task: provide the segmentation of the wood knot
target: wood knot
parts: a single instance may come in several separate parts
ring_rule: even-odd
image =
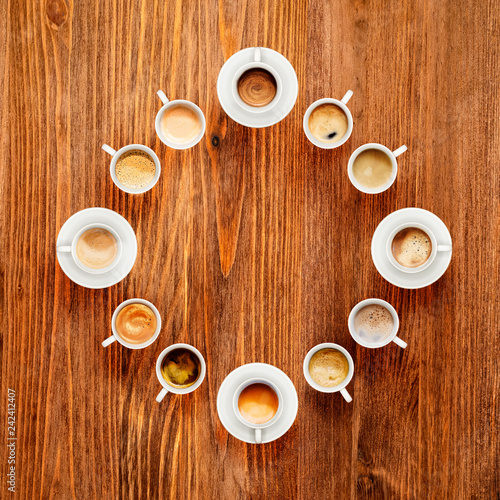
[[[53,29],[58,29],[67,21],[68,15],[68,8],[65,0],[46,0],[46,13],[49,23]]]
[[[211,142],[214,147],[218,147],[220,143],[220,140],[218,136],[214,135],[212,138]]]

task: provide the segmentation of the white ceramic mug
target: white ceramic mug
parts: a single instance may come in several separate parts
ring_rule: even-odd
[[[407,348],[407,343],[401,339],[396,335],[399,328],[399,319],[396,311],[392,305],[383,300],[375,298],[371,298],[359,302],[351,311],[348,321],[348,327],[351,335],[356,342],[361,345],[368,348],[377,348],[382,347],[392,342],[403,348]],[[386,338],[378,342],[370,342],[360,337],[354,326],[354,321],[357,314],[361,309],[370,305],[380,305],[387,309],[391,315],[393,320],[393,328],[391,334]]]
[[[307,109],[303,119],[303,128],[306,135],[310,142],[316,146],[325,149],[331,149],[336,148],[344,144],[349,138],[353,129],[353,120],[351,112],[347,106],[347,102],[349,101],[353,94],[352,90],[348,90],[341,100],[330,98],[326,98],[320,99],[312,103]],[[324,142],[314,137],[309,128],[309,118],[314,109],[323,104],[332,104],[343,110],[347,118],[348,125],[347,130],[343,137],[339,140],[334,142]]]
[[[452,251],[452,246],[447,244],[439,244],[435,235],[428,227],[420,223],[414,222],[408,222],[397,227],[392,231],[387,240],[386,249],[388,259],[395,268],[406,273],[417,273],[422,271],[429,267],[437,256],[438,252],[448,252]],[[408,228],[417,228],[425,232],[430,238],[432,247],[430,256],[422,265],[412,268],[406,267],[398,263],[392,253],[392,243],[395,236],[401,231]]]
[[[169,391],[170,392],[176,394],[186,394],[194,391],[201,385],[205,377],[206,371],[206,366],[205,361],[201,353],[194,347],[188,344],[180,343],[176,344],[173,344],[162,351],[159,356],[156,365],[156,372],[159,382],[163,387],[156,398],[156,402],[161,402]],[[178,388],[171,385],[164,379],[161,370],[163,360],[168,353],[176,349],[182,349],[180,348],[191,351],[196,355],[200,362],[200,372],[198,378],[191,386],[184,388]]]
[[[354,363],[352,358],[348,351],[340,345],[332,343],[323,343],[315,346],[308,352],[304,360],[303,369],[304,377],[311,387],[321,392],[328,393],[332,393],[340,391],[342,395],[347,402],[351,402],[352,398],[346,389],[346,387],[352,379],[354,372]],[[325,387],[318,384],[311,377],[309,370],[309,366],[312,356],[317,352],[324,349],[334,349],[340,351],[347,359],[349,365],[348,376],[339,384],[332,387]]]
[[[150,302],[146,300],[137,298],[129,299],[121,303],[115,310],[112,317],[111,327],[112,329],[112,335],[102,342],[102,347],[107,347],[115,341],[117,341],[124,346],[131,349],[141,349],[146,347],[153,343],[157,338],[161,330],[161,317],[156,307]],[[133,344],[126,341],[119,335],[116,329],[116,320],[119,312],[126,306],[130,304],[137,304],[137,303],[145,305],[151,309],[155,315],[157,323],[156,329],[154,334],[150,339],[143,343],[139,344]]]
[[[110,164],[110,173],[113,181],[118,188],[127,193],[132,194],[141,194],[150,190],[157,182],[160,176],[161,170],[160,162],[156,154],[149,148],[143,145],[137,144],[133,144],[123,147],[117,151],[108,145],[104,143],[101,148],[113,157]],[[152,181],[147,185],[141,188],[131,188],[124,185],[120,182],[116,174],[116,163],[123,154],[132,150],[138,150],[142,151],[151,157],[155,164],[155,174]]]
[[[92,274],[102,274],[107,272],[114,268],[120,260],[122,252],[122,245],[121,238],[115,230],[109,226],[101,223],[95,223],[84,226],[77,232],[72,241],[71,245],[67,246],[62,246],[56,247],[56,251],[62,253],[70,253],[76,265],[86,272]],[[117,244],[117,253],[112,263],[104,268],[98,269],[90,268],[81,262],[77,255],[76,249],[78,241],[84,232],[93,228],[99,229],[103,229],[111,233],[115,239]]]
[[[177,100],[169,101],[165,93],[160,89],[157,94],[163,104],[156,116],[155,125],[156,132],[161,141],[170,148],[181,150],[188,149],[196,145],[200,141],[204,134],[206,129],[206,121],[202,110],[195,104],[186,100]],[[161,129],[161,120],[164,113],[169,109],[179,105],[184,106],[194,111],[200,121],[201,129],[199,133],[191,142],[181,143],[174,142],[166,138]]]
[[[397,174],[397,162],[396,158],[401,154],[407,150],[406,145],[403,145],[394,151],[392,151],[384,145],[376,143],[368,143],[361,146],[354,151],[351,156],[348,163],[348,175],[351,182],[359,191],[369,194],[378,194],[388,189],[395,181]],[[353,166],[354,162],[360,153],[369,149],[374,149],[382,152],[387,155],[391,162],[392,166],[392,171],[391,176],[387,182],[382,186],[374,189],[368,188],[359,183],[354,176],[353,171]]]
[[[252,113],[261,113],[269,111],[277,104],[282,94],[282,81],[277,71],[271,66],[261,61],[261,51],[260,47],[254,47],[254,61],[241,66],[235,74],[232,81],[232,92],[234,101],[245,111]],[[258,68],[268,71],[274,77],[276,84],[276,94],[271,102],[264,106],[252,106],[245,103],[241,98],[238,91],[238,82],[241,77],[246,71]]]
[[[267,379],[261,378],[251,378],[242,383],[236,390],[233,397],[233,409],[236,416],[244,425],[255,430],[255,443],[259,445],[262,441],[262,429],[270,426],[276,422],[280,418],[283,408],[283,398],[281,392],[277,386]],[[252,423],[245,419],[241,413],[240,413],[238,404],[241,393],[245,388],[254,384],[264,384],[270,387],[277,395],[279,404],[276,414],[267,422],[260,424]]]

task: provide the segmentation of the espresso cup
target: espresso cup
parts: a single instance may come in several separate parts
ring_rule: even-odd
[[[420,223],[414,222],[408,222],[397,227],[393,230],[387,240],[386,249],[388,259],[395,268],[406,273],[417,273],[421,272],[429,267],[437,256],[438,252],[452,252],[452,246],[447,244],[439,244],[435,235],[428,227]],[[430,238],[432,247],[430,256],[423,264],[417,267],[406,267],[397,262],[392,253],[392,243],[395,236],[401,231],[409,228],[416,228],[425,232]]]
[[[121,238],[115,230],[107,225],[100,223],[94,223],[83,227],[77,232],[72,241],[71,245],[67,246],[62,246],[56,247],[56,252],[67,253],[71,253],[72,258],[77,266],[84,271],[91,274],[103,274],[113,269],[119,261],[122,253],[122,245]],[[77,244],[82,234],[91,229],[103,229],[112,234],[116,241],[117,245],[117,253],[112,263],[104,268],[97,269],[89,267],[80,260],[77,254]]]
[[[327,393],[333,393],[339,391],[347,402],[351,402],[352,398],[346,388],[353,376],[354,372],[354,363],[352,358],[348,351],[340,345],[332,343],[323,343],[315,346],[308,352],[304,360],[303,369],[304,376],[309,385],[320,392]],[[325,387],[315,382],[310,375],[309,366],[311,359],[316,352],[323,350],[324,349],[333,349],[342,353],[347,359],[349,367],[347,377],[339,384],[332,387]]]
[[[396,157],[397,157],[407,150],[406,144],[393,151],[381,144],[375,143],[368,143],[361,146],[354,151],[351,156],[348,163],[348,175],[351,182],[359,191],[369,194],[378,194],[388,189],[395,181],[397,174],[397,162]],[[353,173],[353,166],[356,159],[362,151],[373,149],[383,152],[390,159],[392,167],[392,172],[388,181],[383,185],[377,188],[372,189],[364,186],[358,182]]]
[[[267,379],[261,378],[251,378],[242,383],[236,390],[233,397],[233,409],[236,416],[240,421],[244,425],[255,430],[255,443],[259,445],[262,441],[262,429],[266,428],[272,425],[280,418],[283,408],[283,398],[281,392],[277,386]],[[244,389],[253,384],[264,384],[270,387],[276,394],[278,398],[278,408],[274,416],[267,422],[260,424],[249,422],[241,413],[239,409],[239,399],[241,394]]]
[[[115,310],[113,314],[111,323],[112,335],[102,342],[102,347],[107,347],[115,341],[117,341],[124,346],[131,349],[142,349],[152,344],[158,337],[161,330],[161,317],[156,307],[150,302],[146,300],[138,298],[134,298],[122,302]],[[150,308],[155,315],[157,323],[156,329],[154,335],[149,339],[143,343],[139,344],[133,344],[123,339],[116,330],[116,320],[120,311],[129,304],[142,304]]]
[[[164,398],[166,394],[170,392],[176,394],[187,394],[192,392],[198,388],[202,383],[205,377],[206,371],[206,366],[205,361],[201,353],[194,347],[188,344],[180,343],[177,344],[173,344],[162,351],[159,356],[156,365],[156,372],[159,382],[163,387],[156,398],[156,402],[161,402]],[[200,363],[200,372],[196,381],[188,387],[182,388],[178,388],[171,385],[165,380],[161,372],[162,365],[163,361],[167,354],[176,349],[182,349],[190,350],[192,353],[196,355]]]
[[[156,132],[161,141],[170,148],[181,150],[189,149],[199,143],[205,132],[206,128],[206,121],[202,110],[195,104],[189,101],[180,99],[169,101],[166,95],[162,90],[158,90],[157,94],[163,104],[156,116],[155,125]],[[196,114],[201,126],[200,131],[194,139],[185,143],[179,143],[169,140],[163,133],[161,127],[161,121],[165,112],[169,109],[181,105],[191,110]]]
[[[245,111],[251,113],[261,113],[269,111],[276,105],[280,98],[283,90],[281,77],[273,67],[261,61],[261,51],[260,47],[255,47],[253,57],[254,61],[241,66],[235,74],[232,81],[232,92],[234,101]],[[238,91],[238,83],[242,75],[252,69],[262,69],[270,73],[273,77],[276,83],[276,93],[271,102],[263,106],[252,106],[244,102],[241,98]]]
[[[311,143],[320,148],[327,149],[331,149],[336,148],[344,144],[349,138],[352,132],[353,126],[353,120],[352,115],[347,105],[348,102],[354,93],[350,90],[348,90],[341,100],[330,98],[326,98],[320,99],[312,103],[307,109],[303,119],[303,128],[307,138],[308,138]],[[325,104],[333,104],[342,110],[345,114],[347,118],[347,130],[341,139],[335,142],[324,142],[316,138],[311,132],[309,126],[309,119],[312,112],[319,106]]]
[[[130,194],[141,194],[150,190],[157,182],[160,176],[161,170],[160,162],[153,150],[143,145],[137,144],[133,144],[123,147],[117,151],[108,145],[103,143],[102,149],[113,157],[110,164],[110,174],[113,181],[116,186],[123,191]],[[142,188],[131,188],[121,183],[116,174],[116,165],[121,156],[131,150],[139,150],[149,155],[154,162],[155,166],[155,174],[152,181]]]
[[[392,305],[383,300],[375,298],[370,298],[360,302],[352,309],[348,319],[348,327],[351,335],[356,342],[364,347],[371,348],[377,348],[382,347],[392,342],[403,348],[407,348],[407,343],[401,339],[396,335],[399,328],[399,319],[396,311]],[[384,307],[392,315],[393,327],[389,336],[378,342],[370,342],[360,337],[355,327],[355,320],[356,316],[360,310],[369,305],[378,305]]]

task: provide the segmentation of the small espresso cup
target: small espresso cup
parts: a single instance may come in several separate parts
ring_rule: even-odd
[[[408,222],[397,227],[392,231],[387,240],[386,249],[388,259],[395,268],[406,273],[418,273],[428,268],[436,258],[438,252],[452,252],[452,246],[448,244],[439,244],[435,235],[428,227],[420,223],[414,222]],[[425,232],[430,238],[432,247],[430,256],[423,264],[417,267],[406,267],[397,262],[392,253],[392,243],[395,236],[401,231],[409,228],[416,228]]]
[[[188,344],[180,343],[176,344],[173,344],[162,351],[159,356],[156,365],[156,372],[159,382],[163,387],[156,398],[156,402],[161,402],[164,398],[166,394],[170,392],[176,394],[187,394],[192,392],[198,388],[202,383],[205,377],[206,371],[206,366],[205,361],[201,353],[194,347]],[[180,349],[180,348],[188,350],[196,355],[200,363],[200,372],[196,381],[190,386],[183,388],[174,387],[165,380],[161,372],[162,364],[164,359],[167,354],[176,349]]]
[[[102,144],[102,149],[113,157],[110,164],[110,174],[115,185],[124,192],[131,194],[141,194],[150,190],[157,182],[160,176],[161,170],[160,162],[153,150],[143,145],[137,144],[133,144],[123,147],[117,151],[106,144]],[[138,150],[142,151],[151,157],[155,164],[155,174],[152,181],[147,185],[141,188],[133,188],[123,185],[119,180],[116,174],[116,165],[121,156],[131,150]]]
[[[84,271],[91,274],[103,274],[113,269],[120,260],[122,252],[122,245],[121,238],[115,230],[107,225],[99,223],[93,223],[95,224],[90,224],[80,229],[73,238],[71,245],[67,246],[62,246],[56,247],[56,251],[62,253],[70,253],[76,265]],[[91,229],[103,229],[112,234],[117,243],[117,253],[112,263],[104,268],[96,269],[87,266],[78,258],[77,251],[77,244],[82,234]]]
[[[382,347],[392,342],[403,348],[407,348],[407,343],[401,339],[396,335],[399,328],[399,319],[396,311],[392,305],[383,300],[375,298],[371,298],[359,302],[351,311],[348,321],[348,327],[351,335],[356,342],[361,345],[368,348],[377,348]],[[370,342],[360,337],[355,328],[355,319],[358,312],[365,307],[371,305],[379,305],[388,310],[392,317],[393,321],[393,326],[391,334],[384,339],[378,342]]]
[[[340,345],[333,343],[323,343],[315,346],[308,352],[304,360],[303,369],[304,376],[309,385],[318,391],[325,393],[332,393],[340,391],[342,395],[347,402],[351,402],[352,398],[346,388],[353,376],[354,372],[354,363],[352,358],[348,351]],[[345,356],[348,362],[349,368],[347,377],[339,384],[332,387],[324,387],[315,382],[310,375],[309,366],[311,359],[316,352],[323,350],[324,349],[332,349],[337,350]]]
[[[277,422],[280,417],[283,410],[283,399],[282,394],[278,387],[269,380],[262,378],[251,378],[242,383],[236,390],[233,397],[233,409],[236,417],[246,426],[255,430],[255,443],[259,445],[262,441],[262,429],[266,428]],[[266,422],[261,424],[249,422],[241,413],[238,405],[240,396],[243,390],[254,384],[264,384],[270,387],[276,394],[278,398],[278,408],[273,418]]]
[[[186,100],[177,100],[169,101],[166,95],[162,90],[158,90],[157,94],[163,104],[156,116],[155,125],[156,132],[161,141],[170,148],[181,150],[189,149],[199,143],[205,132],[206,128],[206,121],[202,110],[195,104]],[[191,141],[184,143],[179,143],[169,140],[163,133],[161,127],[161,121],[164,113],[169,109],[181,105],[194,111],[200,121],[201,129],[197,136]]]
[[[271,110],[278,102],[282,94],[283,86],[281,78],[277,71],[271,66],[261,61],[261,47],[254,47],[253,62],[248,63],[240,67],[233,77],[232,84],[232,92],[234,101],[246,112],[255,113],[262,113]],[[242,75],[252,69],[262,69],[270,73],[276,81],[276,94],[271,102],[264,106],[251,106],[244,102],[241,98],[238,91],[238,83]]]
[[[344,144],[349,138],[353,129],[353,120],[352,115],[347,105],[348,102],[353,95],[353,91],[348,90],[341,100],[330,98],[319,99],[311,104],[306,111],[303,120],[303,128],[307,138],[308,138],[311,143],[320,148],[327,149],[331,149],[336,148]],[[324,142],[313,136],[309,128],[309,119],[312,112],[319,106],[324,104],[332,104],[338,107],[344,112],[347,118],[347,125],[348,123],[347,131],[341,139],[335,142]]]
[[[115,340],[124,346],[131,349],[142,349],[152,344],[158,337],[161,330],[161,317],[156,307],[150,302],[146,300],[138,298],[134,298],[122,302],[115,310],[112,317],[111,327],[112,329],[112,335],[102,342],[102,346],[106,347],[113,343]],[[155,315],[157,323],[156,329],[154,334],[150,339],[143,343],[139,344],[133,344],[123,339],[118,333],[116,327],[116,320],[119,313],[124,307],[131,304],[142,304],[150,308]]]
[[[376,143],[368,143],[361,146],[354,151],[351,156],[348,163],[348,175],[351,182],[359,191],[368,194],[376,194],[381,193],[389,188],[395,181],[397,174],[397,162],[396,158],[408,149],[405,144],[394,151],[392,151],[384,145]],[[377,188],[368,188],[359,183],[354,176],[353,171],[353,166],[356,159],[362,151],[373,149],[383,152],[390,159],[392,166],[392,172],[390,178],[385,184]]]

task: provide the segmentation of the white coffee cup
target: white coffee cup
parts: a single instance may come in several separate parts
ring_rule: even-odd
[[[348,321],[348,327],[351,335],[356,342],[361,345],[368,348],[377,348],[382,347],[392,342],[403,348],[407,348],[407,343],[398,337],[396,335],[399,328],[399,319],[396,311],[392,305],[383,300],[375,298],[371,298],[359,302],[351,311]],[[354,326],[354,321],[357,314],[361,309],[370,305],[380,305],[387,309],[391,315],[393,320],[393,328],[391,334],[384,339],[378,342],[370,342],[360,337]]]
[[[332,343],[323,343],[315,346],[308,352],[304,360],[303,369],[304,377],[311,387],[321,392],[328,393],[332,393],[340,391],[342,395],[347,402],[351,402],[352,398],[346,389],[346,387],[352,379],[354,372],[354,363],[352,358],[348,351],[340,345]],[[349,368],[347,377],[338,385],[331,387],[324,387],[315,382],[312,378],[309,371],[309,366],[312,356],[317,352],[324,349],[334,349],[340,351],[346,358],[348,360]]]
[[[351,112],[347,106],[347,102],[349,101],[353,94],[352,90],[348,90],[341,100],[330,98],[326,98],[320,99],[312,103],[307,109],[303,119],[303,128],[306,135],[310,142],[316,146],[325,149],[331,149],[336,148],[344,144],[349,138],[353,129],[353,120]],[[348,127],[346,132],[340,140],[333,142],[324,142],[314,137],[309,128],[309,118],[314,109],[323,104],[332,104],[342,109],[346,115],[348,123]]]
[[[95,223],[84,226],[77,232],[72,241],[71,245],[67,246],[62,246],[56,247],[56,252],[67,253],[71,253],[72,258],[77,266],[81,268],[84,271],[91,274],[103,274],[113,269],[120,260],[122,252],[122,245],[121,238],[115,230],[107,225],[100,223]],[[99,269],[95,269],[87,266],[78,258],[76,249],[78,241],[84,232],[91,229],[103,229],[112,234],[116,241],[117,245],[117,253],[112,263],[104,268]]]
[[[408,222],[395,228],[391,233],[387,240],[386,249],[388,259],[395,268],[406,273],[417,273],[422,271],[429,267],[437,256],[438,252],[448,252],[452,251],[452,246],[448,244],[439,244],[435,235],[428,227],[420,223],[414,222]],[[392,253],[392,243],[395,236],[401,231],[408,228],[417,228],[425,232],[430,238],[432,247],[430,257],[422,265],[413,268],[405,267],[397,262]]]
[[[241,66],[235,74],[232,81],[232,92],[234,101],[245,111],[252,113],[262,113],[271,110],[278,102],[282,94],[283,89],[281,77],[273,67],[261,61],[261,51],[260,47],[254,47],[254,61]],[[264,106],[252,106],[245,103],[241,98],[238,91],[238,82],[241,76],[247,71],[256,68],[266,70],[274,77],[276,84],[276,94],[271,102]]]
[[[156,154],[149,148],[143,145],[137,144],[133,144],[123,147],[117,151],[112,148],[107,144],[103,144],[101,148],[113,157],[110,164],[110,174],[115,185],[123,191],[130,194],[141,194],[150,190],[157,182],[160,176],[161,170],[160,162]],[[132,150],[139,150],[149,155],[155,164],[155,174],[152,181],[147,185],[141,188],[131,188],[124,185],[120,182],[116,174],[116,163],[123,154]]]
[[[236,390],[233,397],[233,409],[236,416],[244,425],[255,430],[255,443],[259,445],[262,441],[262,429],[266,428],[272,425],[280,418],[283,408],[283,398],[281,392],[277,386],[267,379],[261,378],[251,378],[242,383]],[[242,414],[240,413],[238,404],[241,393],[245,388],[254,384],[264,384],[270,387],[276,394],[279,402],[277,411],[273,418],[266,422],[261,424],[257,424],[250,422],[244,418]]]
[[[124,346],[131,349],[142,349],[152,344],[158,337],[161,330],[161,317],[156,307],[150,302],[146,300],[138,298],[132,298],[134,299],[129,299],[121,303],[115,310],[112,317],[111,327],[112,329],[112,335],[102,342],[102,346],[106,347],[113,343],[115,340]],[[123,339],[118,333],[116,329],[116,320],[119,313],[124,307],[131,304],[141,304],[145,305],[151,309],[155,315],[157,324],[155,332],[151,338],[145,342],[140,344],[132,344]]]
[[[384,145],[376,143],[368,143],[361,146],[354,151],[351,156],[348,163],[348,175],[351,182],[359,191],[369,194],[378,194],[388,189],[395,181],[397,174],[397,162],[396,158],[401,154],[407,150],[406,145],[403,145],[394,151],[392,151]],[[354,162],[360,153],[369,149],[373,149],[381,151],[389,157],[392,165],[392,171],[391,176],[387,182],[383,186],[376,188],[368,188],[359,183],[354,176],[353,171],[353,166]]]
[[[205,377],[206,371],[206,366],[205,361],[201,353],[194,347],[188,344],[180,343],[176,344],[173,344],[162,351],[159,356],[156,365],[156,372],[159,382],[163,387],[156,398],[156,402],[161,402],[169,391],[170,392],[176,394],[187,394],[197,389],[202,383]],[[169,384],[163,377],[161,371],[162,363],[166,355],[172,351],[181,348],[188,350],[194,353],[198,358],[200,362],[200,372],[197,380],[191,386],[184,388],[177,388]]]
[[[195,104],[186,100],[177,100],[169,101],[166,95],[162,90],[158,90],[157,94],[163,104],[156,116],[155,123],[155,127],[157,135],[164,144],[173,149],[182,150],[188,149],[199,143],[205,132],[206,128],[206,121],[202,110]],[[201,128],[199,133],[191,142],[181,143],[174,142],[165,137],[161,128],[161,120],[164,113],[171,108],[180,105],[184,106],[195,112],[200,122]]]

